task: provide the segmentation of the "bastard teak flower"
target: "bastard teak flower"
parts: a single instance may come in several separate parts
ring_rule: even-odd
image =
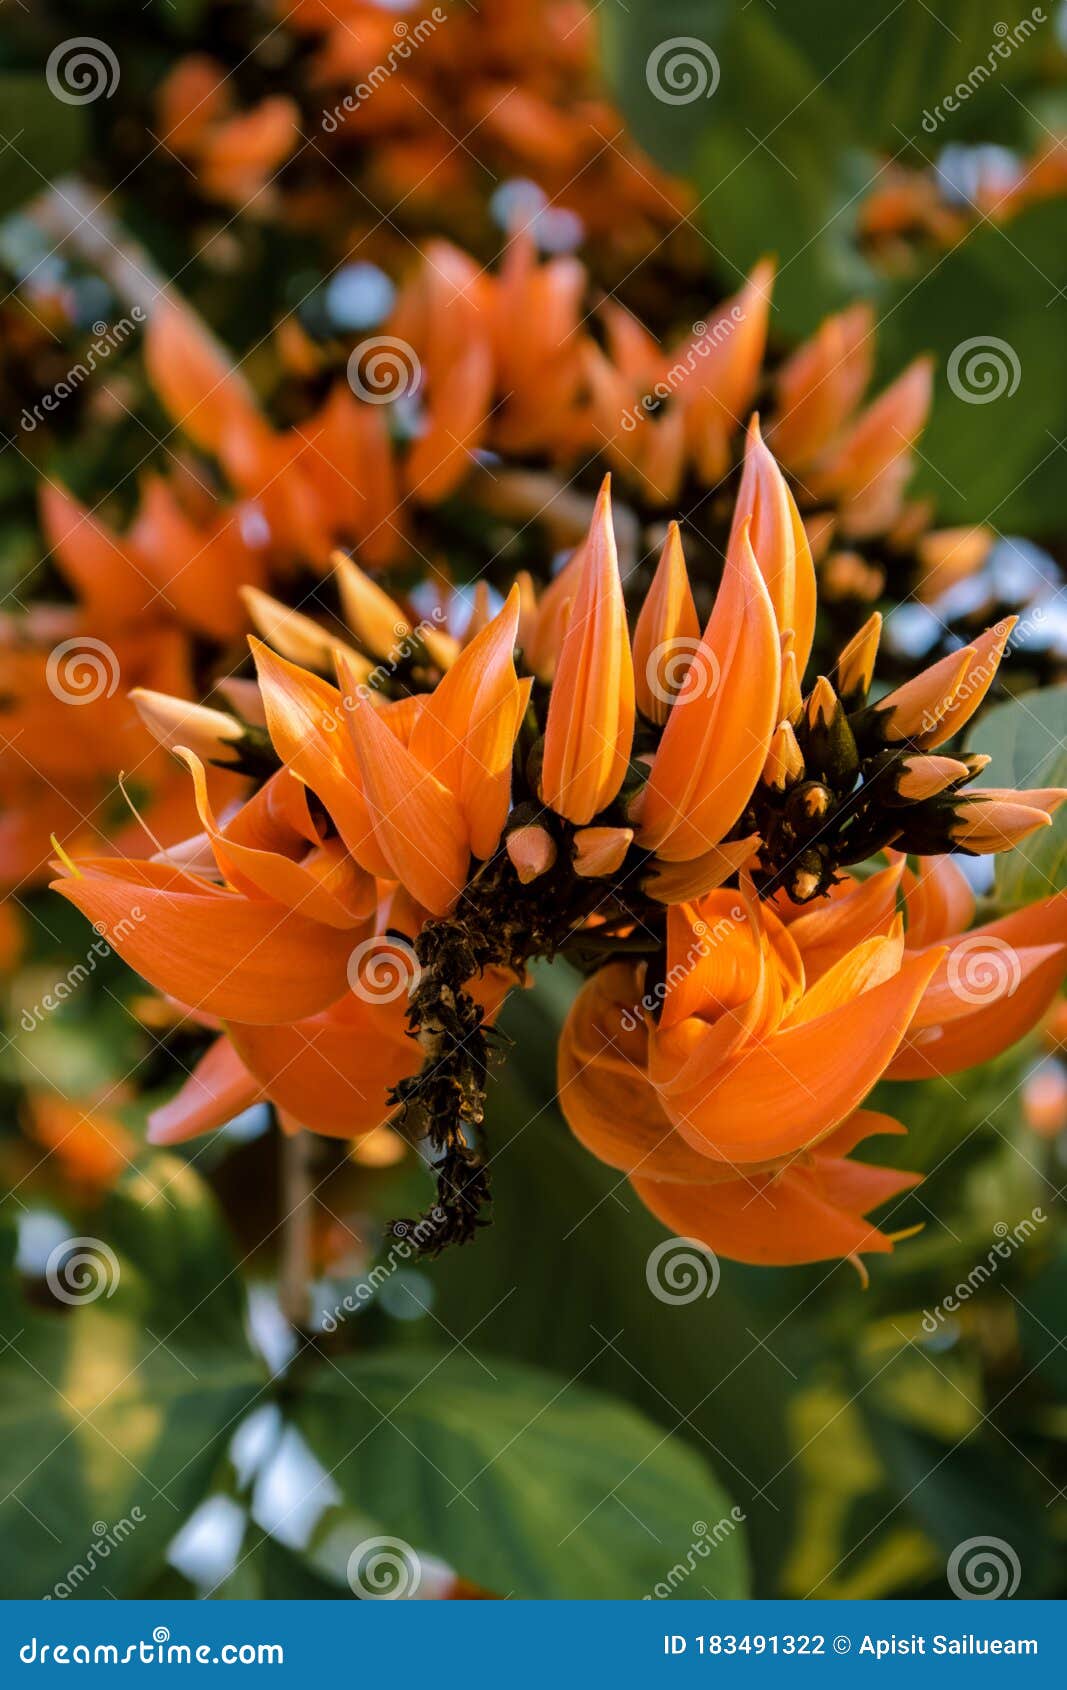
[[[470,1237],[489,1200],[483,1109],[495,1014],[535,959],[563,957],[587,977],[561,1037],[559,1099],[573,1130],[670,1227],[744,1261],[787,1263],[889,1250],[894,1238],[866,1217],[914,1179],[850,1159],[861,1140],[902,1129],[864,1103],[879,1078],[951,1073],[1014,1041],[1043,1015],[1067,969],[1067,906],[1062,895],[970,931],[975,904],[950,855],[1002,851],[1048,822],[1063,790],[1005,792],[971,785],[988,760],[957,743],[995,678],[1012,627],[1002,624],[890,691],[874,684],[881,622],[874,615],[823,674],[809,674],[817,617],[815,563],[793,495],[754,418],[717,588],[707,617],[699,616],[679,525],[669,524],[647,593],[635,606],[620,564],[609,480],[602,484],[587,532],[546,589],[520,577],[496,609],[484,593],[461,634],[443,602],[421,620],[342,553],[329,564],[348,626],[331,629],[255,591],[245,597],[259,632],[250,642],[256,675],[230,685],[230,708],[190,706],[151,691],[135,698],[146,724],[188,770],[201,831],[147,859],[65,858],[57,889],[104,931],[135,969],[215,1036],[194,1075],[153,1118],[153,1137],[169,1143],[218,1126],[252,1098],[270,1099],[283,1124],[355,1139],[387,1120],[424,1149],[439,1183],[432,1247]],[[959,994],[957,946],[1010,944],[1019,968],[1000,994]],[[211,763],[244,772],[251,794],[216,812],[205,774]]]

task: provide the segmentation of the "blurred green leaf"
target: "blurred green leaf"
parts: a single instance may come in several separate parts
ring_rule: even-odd
[[[351,1599],[353,1593],[347,1586],[342,1590],[336,1584],[317,1573],[307,1556],[293,1550],[265,1534],[251,1522],[233,1573],[209,1593],[213,1600],[325,1600]]]
[[[58,100],[49,92],[43,73],[6,72],[0,75],[0,216],[7,214],[24,201],[42,193],[53,179],[75,165],[85,152],[86,130],[82,108]]]
[[[723,1263],[716,1294],[683,1304],[665,1304],[652,1295],[645,1274],[650,1253],[667,1236],[618,1173],[597,1162],[572,1136],[560,1117],[554,1090],[559,1023],[575,984],[569,970],[558,966],[542,971],[536,990],[509,1001],[501,1025],[512,1041],[505,1064],[493,1071],[488,1120],[494,1191],[494,1221],[469,1247],[448,1253],[427,1268],[436,1295],[432,1314],[478,1354],[532,1362],[612,1393],[689,1441],[711,1464],[748,1517],[746,1527],[759,1588],[770,1588],[786,1547],[795,1477],[785,1458],[787,1409],[802,1355],[811,1361],[811,1341],[787,1315],[802,1298],[795,1277]]]
[[[150,1152],[140,1167],[131,1170],[118,1184],[109,1204],[107,1236],[138,1274],[135,1294],[132,1275],[126,1274],[123,1295],[135,1299],[145,1319],[188,1337],[244,1347],[245,1292],[229,1238],[210,1188],[191,1165],[174,1156]]]
[[[1067,689],[1049,688],[1002,703],[981,717],[974,744],[993,759],[976,784],[980,786],[1017,788],[1067,786]],[[1033,834],[1017,848],[996,858],[996,889],[999,902],[1008,908],[1026,904],[1067,887],[1067,808],[1063,807],[1053,817],[1052,825]]]
[[[679,1597],[742,1596],[746,1587],[743,1531],[711,1473],[689,1448],[634,1411],[578,1383],[497,1360],[491,1367],[466,1354],[417,1350],[355,1358],[318,1370],[296,1404],[296,1423],[348,1503],[378,1532],[401,1537],[415,1550],[442,1558],[462,1576],[490,1592],[527,1598],[638,1598],[669,1577],[679,1562],[687,1567],[672,1593]]]
[[[1061,1246],[1058,1255],[1026,1285],[1015,1299],[1022,1345],[1028,1367],[1037,1369],[1061,1400],[1067,1399],[1067,1247]]]
[[[775,296],[777,324],[793,333],[807,332],[828,312],[860,293],[877,294],[885,285],[856,247],[856,209],[882,171],[878,151],[926,158],[941,118],[931,112],[978,63],[986,70],[966,104],[968,119],[989,109],[994,88],[1004,104],[1005,61],[996,55],[1000,0],[944,0],[935,13],[920,0],[877,0],[859,9],[848,0],[813,0],[801,7],[740,6],[724,0],[621,0],[603,11],[607,63],[625,112],[638,138],[661,163],[695,180],[699,218],[731,282],[765,252],[777,254],[780,270]],[[1040,30],[1033,40],[1012,50],[1009,75],[1021,78],[1040,50]]]
[[[1056,1572],[1059,1551],[1052,1533],[1052,1522],[1034,1472],[1024,1455],[1007,1439],[992,1431],[954,1443],[945,1443],[881,1412],[864,1398],[865,1417],[898,1498],[892,1513],[899,1507],[914,1516],[946,1557],[969,1539],[998,1539],[1010,1546],[1022,1563],[1019,1597],[1047,1594]]]
[[[781,271],[775,293],[776,320],[787,329],[803,331],[850,295],[875,287],[875,278],[852,244],[855,188],[875,167],[849,155],[850,133],[832,89],[820,79],[803,50],[781,29],[778,15],[717,0],[642,0],[604,9],[607,64],[633,132],[661,164],[693,178],[698,196],[697,220],[707,231],[728,285],[736,286],[742,272],[767,253],[777,256]]]
[[[163,1157],[150,1175],[138,1172],[126,1182],[117,1203],[121,1218],[115,1235],[131,1253],[127,1257],[99,1238],[77,1240],[81,1254],[98,1265],[95,1275],[69,1270],[58,1279],[69,1301],[46,1291],[48,1310],[25,1303],[9,1264],[0,1291],[0,1422],[4,1430],[0,1458],[0,1540],[19,1549],[4,1565],[4,1589],[9,1596],[42,1597],[54,1591],[83,1597],[133,1594],[159,1567],[168,1542],[202,1497],[229,1436],[264,1382],[263,1366],[244,1339],[238,1294],[229,1290],[233,1265],[217,1213],[195,1174]],[[180,1315],[176,1298],[183,1282],[189,1290]]]
[[[901,281],[887,300],[878,332],[882,373],[894,373],[917,352],[932,352],[935,362],[934,405],[922,439],[916,490],[934,496],[942,520],[957,522],[989,521],[1000,531],[1039,535],[1059,532],[1064,517],[1062,441],[1067,427],[1067,205],[1063,199],[1032,206],[1003,226],[987,220],[978,224],[924,276]],[[958,375],[951,381],[954,354]]]

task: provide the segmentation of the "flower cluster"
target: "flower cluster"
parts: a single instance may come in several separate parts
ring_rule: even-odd
[[[201,831],[149,859],[67,858],[57,889],[87,915],[141,974],[217,1035],[192,1078],[154,1120],[154,1137],[170,1143],[221,1124],[252,1098],[269,1097],[286,1124],[356,1138],[388,1119],[427,1150],[439,1183],[432,1248],[469,1237],[489,1197],[482,1115],[495,1012],[535,958],[567,957],[589,978],[562,1037],[560,1093],[571,1126],[671,1226],[744,1260],[801,1261],[889,1248],[866,1212],[911,1181],[848,1160],[865,1136],[899,1128],[861,1106],[880,1076],[952,1072],[1012,1042],[1044,1013],[1067,968],[1067,899],[1061,894],[967,937],[1014,947],[1019,973],[979,1003],[954,989],[953,945],[974,917],[969,892],[945,853],[1002,851],[1043,825],[1067,792],[973,789],[983,758],[945,752],[990,689],[1010,628],[1000,627],[872,703],[876,619],[841,652],[831,676],[807,677],[818,608],[812,548],[789,485],[753,419],[717,593],[702,626],[677,525],[669,526],[652,583],[634,618],[629,617],[606,479],[586,534],[548,588],[517,580],[494,615],[484,598],[463,636],[412,620],[350,557],[331,564],[348,629],[335,634],[257,593],[256,686],[240,681],[235,714],[139,694],[144,720],[189,770]],[[254,790],[221,814],[211,803],[204,761],[256,775]]]
[[[135,686],[196,698],[231,670],[255,602],[242,588],[270,589],[282,602],[307,597],[309,572],[320,580],[315,609],[333,609],[331,553],[342,545],[369,571],[425,571],[427,556],[445,593],[463,562],[453,523],[459,498],[497,557],[477,556],[477,571],[506,592],[517,559],[544,586],[549,557],[581,539],[599,474],[615,471],[630,610],[636,613],[643,583],[634,560],[656,544],[679,488],[700,517],[686,543],[696,598],[704,614],[719,579],[742,468],[745,416],[759,389],[771,388],[767,430],[803,519],[824,599],[861,603],[886,585],[886,557],[894,558],[895,591],[936,584],[979,562],[986,543],[980,534],[926,532],[928,512],[903,495],[929,399],[929,369],[922,359],[865,406],[874,343],[870,316],[862,307],[831,319],[771,376],[764,369],[773,269],[760,263],[744,287],[682,338],[660,346],[616,303],[588,318],[589,281],[573,257],[539,258],[528,236],[519,235],[492,272],[443,241],[432,242],[399,293],[384,336],[367,341],[366,365],[347,344],[315,343],[289,318],[277,340],[282,378],[274,409],[302,409],[302,420],[281,427],[194,313],[170,294],[157,299],[142,336],[146,375],[192,451],[144,476],[133,520],[122,530],[51,477],[42,486],[39,515],[54,575],[25,613],[8,613],[0,624],[0,721],[17,750],[0,772],[8,815],[0,860],[5,885],[39,878],[49,832],[97,840],[109,832],[108,773],[115,765],[131,770],[168,827],[181,824],[183,797],[139,731],[125,696]],[[109,668],[99,692],[80,690],[76,714],[48,683],[49,659],[68,640],[85,640]],[[371,388],[389,347],[402,349],[387,404]]]

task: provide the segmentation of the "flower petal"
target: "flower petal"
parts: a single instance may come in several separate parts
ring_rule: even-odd
[[[260,1023],[311,1015],[335,1000],[345,988],[353,934],[329,928],[266,900],[253,900],[231,892],[193,890],[189,878],[168,865],[118,858],[80,860],[78,877],[55,881],[52,888],[82,911],[104,934],[127,963],[154,986],[196,1011]]]
[[[262,1088],[245,1066],[228,1038],[222,1036],[214,1041],[172,1099],[149,1114],[147,1142],[157,1145],[171,1145],[184,1142],[223,1126],[259,1099]]]
[[[719,843],[736,823],[759,779],[777,721],[780,674],[779,636],[770,599],[749,543],[747,528],[743,528],[729,552],[715,606],[689,673],[697,671],[701,684],[689,686],[672,707],[637,812],[639,844],[674,863],[700,856]]]

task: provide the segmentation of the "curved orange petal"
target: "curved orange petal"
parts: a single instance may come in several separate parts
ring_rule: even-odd
[[[261,1097],[261,1087],[245,1066],[227,1037],[223,1036],[215,1040],[172,1099],[148,1115],[148,1143],[165,1146],[180,1143],[223,1126]]]
[[[639,844],[672,863],[700,856],[719,843],[735,824],[757,784],[777,721],[780,674],[780,642],[770,598],[743,526],[728,554],[714,609],[689,672],[699,677],[673,705],[637,810]]]
[[[267,1097],[302,1125],[321,1134],[345,1138],[362,1136],[387,1119],[394,1109],[387,1097],[388,1090],[420,1067],[421,1047],[404,1033],[403,1001],[370,1004],[350,993],[315,1017],[274,1026],[227,1024],[236,1051]]]
[[[425,703],[412,732],[410,746],[413,756],[457,796],[466,822],[470,847],[474,855],[485,860],[497,847],[510,804],[512,754],[532,683],[518,680],[513,662],[520,605],[519,588],[513,585],[504,608],[471,640]]]
[[[794,632],[798,675],[804,677],[814,637],[816,612],[816,580],[810,545],[793,497],[773,456],[761,438],[758,417],[754,414],[748,428],[743,471],[732,520],[731,539],[736,541],[745,518],[750,520],[749,536],[756,561],[767,585],[778,627]]]
[[[678,1185],[638,1178],[631,1180],[635,1191],[651,1212],[676,1234],[696,1240],[723,1257],[756,1265],[784,1266],[892,1251],[893,1240],[863,1218],[866,1212],[918,1183],[919,1175],[842,1161],[816,1159],[815,1166],[794,1165],[779,1173],[761,1173],[712,1186]]]
[[[274,903],[222,891],[196,892],[189,878],[168,865],[120,858],[81,860],[79,877],[52,882],[52,888],[87,915],[131,967],[157,988],[197,1011],[259,1023],[274,1023],[285,1016],[310,1016],[338,997],[345,988],[353,935],[309,920]]]
[[[196,444],[210,453],[218,453],[232,427],[242,426],[258,438],[269,438],[269,431],[248,385],[201,319],[185,304],[163,296],[156,301],[144,334],[144,358],[148,375],[165,408]]]
[[[578,824],[586,824],[616,796],[624,778],[630,756],[635,715],[634,673],[611,514],[609,477],[601,487],[585,547],[581,569],[556,668],[548,710],[541,781],[541,799],[559,814]]]
[[[338,688],[280,657],[256,639],[250,639],[271,740],[284,765],[315,792],[327,810],[348,850],[368,872],[389,879],[394,872],[374,837],[358,759],[344,727],[344,705]]]
[[[889,1079],[912,1079],[951,1074],[996,1057],[1034,1028],[1052,1002],[1067,972],[1067,893],[1061,893],[952,939],[922,998],[908,1036],[887,1071]]]
[[[389,875],[400,880],[423,906],[433,914],[441,915],[451,907],[466,882],[469,860],[467,829],[457,797],[401,743],[375,710],[355,692],[343,699],[348,730],[358,761],[376,843],[390,867]]]
[[[352,861],[343,849],[316,848],[310,865],[292,859],[280,850],[246,844],[220,830],[210,802],[204,767],[195,753],[178,747],[175,754],[186,764],[192,774],[197,812],[211,843],[221,874],[241,891],[254,897],[264,896],[327,926],[350,930],[374,912],[377,894],[374,879]]]
[[[975,913],[975,897],[966,878],[950,854],[921,857],[917,871],[905,870],[902,881],[907,924],[905,941],[910,949],[920,949],[969,927]]]
[[[700,626],[690,586],[677,522],[670,522],[655,574],[638,616],[633,639],[633,656],[637,706],[645,717],[661,726],[666,721],[673,697],[684,687],[683,664],[699,646]]]
[[[639,996],[637,971],[617,963],[599,972],[581,989],[559,1037],[558,1088],[561,1110],[577,1139],[600,1160],[627,1173],[639,1173],[651,1179],[713,1181],[731,1176],[722,1165],[698,1153],[677,1134],[664,1111],[646,1073],[647,1036]]]
[[[64,488],[53,482],[42,482],[39,494],[40,518],[45,537],[62,572],[86,608],[99,617],[122,620],[143,616],[151,607],[161,608],[163,602],[156,593],[155,584],[122,542],[91,511]]]
[[[810,1147],[852,1112],[886,1069],[907,1028],[940,957],[908,958],[897,975],[814,1021],[789,1028],[753,1045],[722,1065],[718,1075],[688,1089],[661,1093],[669,1116],[686,1139],[704,1153],[725,1160],[763,1160]]]
[[[839,882],[828,896],[804,905],[796,905],[782,895],[775,900],[774,909],[788,924],[790,933],[801,952],[806,980],[811,985],[861,941],[887,933],[895,913],[897,894],[904,867],[904,858],[860,882],[849,879]]]

